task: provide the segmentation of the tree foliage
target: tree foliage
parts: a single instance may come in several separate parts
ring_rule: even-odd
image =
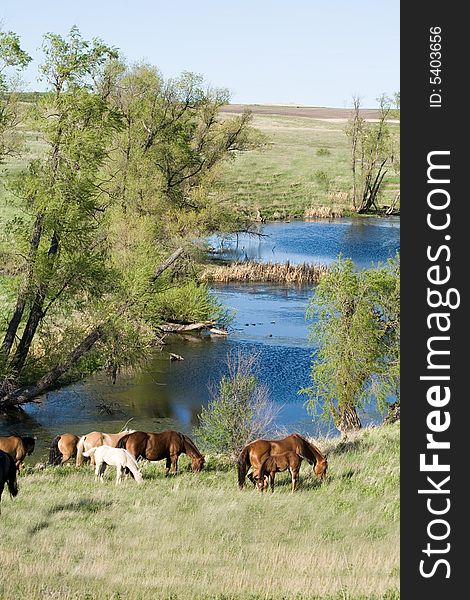
[[[22,215],[12,224],[16,238],[18,285],[17,297],[6,313],[0,356],[0,405],[20,403],[51,386],[107,366],[114,374],[127,363],[139,362],[152,342],[159,322],[168,315],[210,317],[223,313],[204,285],[200,287],[191,262],[193,238],[224,227],[236,227],[238,216],[227,217],[209,191],[218,167],[235,153],[254,147],[259,142],[247,116],[222,119],[218,109],[229,100],[227,91],[205,88],[202,78],[185,72],[179,79],[165,81],[156,68],[146,65],[125,66],[116,50],[98,39],[86,41],[75,26],[66,37],[50,33],[44,36],[42,74],[50,90],[39,98],[33,112],[33,126],[46,150],[9,184]],[[24,66],[28,58],[20,53],[17,37],[0,38],[3,59],[11,66]],[[175,261],[179,261],[179,270],[168,273]]]
[[[317,347],[312,366],[312,386],[306,390],[310,397],[308,404],[311,410],[317,410],[321,407],[324,415],[332,418],[337,428],[341,431],[360,428],[361,424],[356,409],[361,408],[372,398],[376,399],[378,407],[383,410],[387,404],[387,398],[393,395],[399,396],[399,259],[390,260],[387,264],[363,271],[356,271],[352,260],[340,257],[328,274],[323,277],[317,287],[307,313],[314,321],[310,327],[310,339]]]

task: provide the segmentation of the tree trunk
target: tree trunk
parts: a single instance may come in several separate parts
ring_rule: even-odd
[[[6,357],[10,352],[19,326],[23,316],[26,304],[27,292],[30,282],[33,270],[33,262],[41,239],[44,216],[41,212],[36,218],[31,239],[28,260],[28,267],[26,281],[19,293],[13,315],[9,323],[1,348]]]
[[[106,330],[105,325],[101,324],[94,328],[74,349],[61,364],[57,365],[42,377],[39,380],[36,384],[18,389],[6,396],[2,399],[1,406],[8,407],[21,404],[29,401],[52,387],[62,375],[72,368],[79,360],[85,354],[93,347],[96,342],[104,336]]]
[[[362,428],[361,422],[354,406],[350,404],[346,406],[341,408],[338,416],[337,416],[335,424],[337,429],[343,434],[353,431],[356,431]]]
[[[38,326],[44,316],[43,309],[44,303],[49,285],[47,280],[43,281],[36,293],[24,331],[11,363],[12,371],[16,377],[22,370],[27,357]],[[48,253],[49,260],[53,261],[59,250],[59,239],[55,231],[52,236]]]
[[[162,263],[157,268],[154,275],[152,279],[154,281],[180,257],[183,252],[183,248],[181,247],[174,252]]]

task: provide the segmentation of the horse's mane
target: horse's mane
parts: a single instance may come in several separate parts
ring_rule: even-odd
[[[306,444],[307,446],[311,451],[314,457],[314,461],[316,463],[319,459],[321,460],[325,460],[326,458],[318,448],[304,437],[298,433],[293,433],[292,436],[297,438]],[[306,456],[305,458],[308,460]]]
[[[185,452],[189,455],[187,456],[193,457],[198,458],[202,458],[202,455],[195,445],[193,441],[187,436],[185,434],[181,434],[183,442]]]

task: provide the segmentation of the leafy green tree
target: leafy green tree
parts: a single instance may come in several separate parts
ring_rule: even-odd
[[[374,396],[380,409],[384,409],[391,394],[399,395],[399,265],[398,258],[382,266],[364,271],[356,271],[352,260],[339,258],[332,266],[330,272],[321,279],[307,313],[314,320],[310,328],[310,339],[317,348],[312,366],[312,386],[306,390],[310,397],[308,405],[311,410],[318,410],[321,405],[324,417],[332,417],[336,427],[342,432],[361,428],[361,423],[356,411]]]
[[[38,331],[47,334],[46,328],[64,328],[64,313],[78,311],[85,305],[89,306],[104,293],[109,285],[112,273],[107,263],[102,200],[98,184],[99,173],[107,156],[107,145],[114,131],[120,127],[120,118],[93,89],[93,80],[107,60],[115,55],[115,51],[96,40],[90,43],[83,40],[74,27],[66,39],[51,33],[45,36],[42,72],[52,88],[37,107],[34,126],[42,135],[47,148],[44,158],[31,163],[27,172],[20,175],[12,188],[28,217],[17,223],[18,245],[24,244],[21,283],[13,313],[8,323],[1,347],[4,376],[2,392],[7,394],[21,382],[25,364],[31,356],[32,345]],[[34,369],[39,349],[29,365]],[[64,341],[69,338],[66,330],[60,335]]]
[[[159,321],[167,315],[226,316],[204,286],[193,285],[198,276],[190,261],[194,238],[214,230],[231,226],[231,220],[210,193],[218,167],[235,153],[258,144],[247,115],[222,120],[217,111],[227,100],[227,92],[205,89],[201,78],[186,73],[178,80],[164,81],[156,69],[143,64],[129,69],[119,61],[118,52],[97,39],[86,42],[74,26],[67,37],[47,33],[44,39],[41,73],[51,89],[38,100],[32,125],[45,145],[45,153],[10,185],[24,216],[14,222],[19,257],[17,299],[7,316],[0,351],[0,406],[23,403],[48,389],[106,366],[114,376],[124,364],[142,361],[156,333]],[[180,269],[168,273],[177,260]]]

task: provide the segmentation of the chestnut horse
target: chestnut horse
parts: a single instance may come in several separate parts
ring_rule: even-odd
[[[275,454],[281,454],[288,451],[294,452],[306,460],[310,464],[314,465],[314,472],[318,480],[322,480],[326,473],[328,465],[326,456],[324,456],[316,446],[297,433],[295,433],[279,440],[255,440],[244,447],[239,456],[237,461],[238,471],[238,482],[240,490],[244,487],[247,474],[252,483],[256,485],[255,480],[261,466],[268,456]],[[248,474],[251,467],[252,472]]]
[[[7,483],[10,494],[13,497],[18,494],[17,475],[17,471],[14,458],[8,453],[0,449],[0,501],[3,492],[5,483]]]
[[[291,475],[292,483],[292,492],[294,492],[298,484],[300,467],[303,458],[298,454],[290,451],[280,454],[274,454],[267,457],[262,464],[257,477],[256,484],[259,490],[262,491],[268,487],[268,483],[267,479],[269,475],[269,479],[272,493],[274,489],[275,474],[283,471],[288,470]]]
[[[65,433],[55,437],[50,446],[49,464],[52,465],[62,464],[71,458],[75,457],[77,453],[77,447],[80,437],[71,433]]]
[[[134,431],[132,430],[124,429],[125,430],[115,434],[111,434],[94,431],[82,436],[79,440],[77,445],[76,462],[76,466],[80,466],[83,462],[83,453],[94,447],[98,447],[102,445],[108,445],[106,446],[116,447],[121,438]],[[91,463],[94,464],[94,459],[92,455],[90,458]]]
[[[188,436],[173,430],[168,430],[160,433],[146,432],[139,431],[126,435],[118,442],[117,447],[126,449],[130,454],[136,458],[141,457],[151,461],[157,461],[166,459],[166,477],[171,472],[176,474],[178,458],[181,453],[187,454],[192,459],[192,472],[198,472],[202,470],[205,461],[204,457],[198,450],[193,442]]]
[[[13,435],[11,436],[0,436],[0,449],[9,454],[14,459],[17,471],[23,466],[24,459],[27,455],[31,455],[35,447],[36,437],[22,436],[22,437]]]

